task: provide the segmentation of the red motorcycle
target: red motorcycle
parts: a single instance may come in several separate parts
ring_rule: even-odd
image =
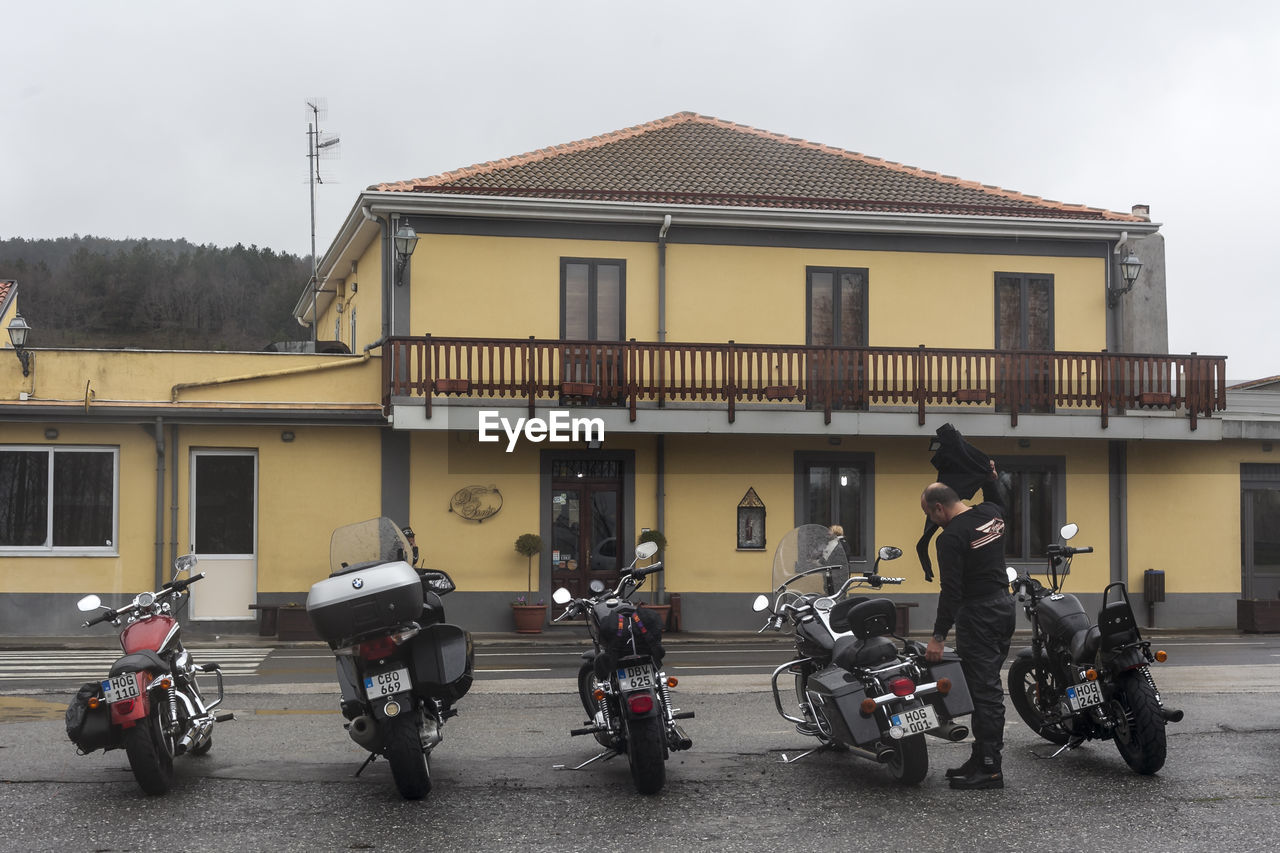
[[[125,621],[119,640],[124,653],[111,667],[107,679],[84,684],[66,711],[67,733],[82,754],[124,747],[138,785],[148,794],[164,794],[172,786],[174,757],[182,754],[203,755],[211,749],[213,724],[234,718],[231,713],[213,711],[224,699],[222,674],[216,662],[197,666],[181,643],[179,623],[173,614],[189,594],[186,588],[205,577],[204,573],[189,574],[196,563],[195,555],[184,555],[175,562],[174,578],[158,592],[141,592],[128,604],[117,610],[103,606],[98,595],[89,595],[77,602],[80,611],[106,610],[83,624],[84,628],[106,621],[118,626]],[[217,698],[207,703],[197,683],[197,674],[212,673],[217,679]],[[177,577],[186,571],[188,579]]]

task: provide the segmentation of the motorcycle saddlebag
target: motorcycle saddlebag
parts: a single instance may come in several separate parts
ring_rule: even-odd
[[[938,712],[940,717],[954,718],[972,713],[974,708],[970,692],[958,657],[953,654],[945,656],[941,662],[929,666],[929,677],[934,681],[944,677],[950,679],[952,684],[950,692],[946,696],[936,693],[924,697]]]
[[[66,730],[69,738],[75,744],[79,751],[86,754],[100,749],[107,750],[118,748],[117,733],[111,728],[110,711],[108,704],[102,703],[95,708],[89,708],[89,700],[93,698],[101,699],[101,684],[97,682],[88,682],[83,684],[68,706],[65,715]]]
[[[474,654],[471,635],[457,626],[445,622],[426,627],[410,641],[410,653],[413,667],[415,692],[451,705],[467,693],[473,681]]]
[[[810,677],[807,682],[808,697],[816,712],[828,722],[836,739],[861,745],[868,745],[880,739],[880,729],[875,716],[866,717],[861,714],[860,705],[866,695],[863,685],[847,672],[837,667],[830,667]]]
[[[380,630],[387,629],[415,620],[421,615],[423,607],[423,588],[418,574],[406,562],[396,561],[376,564],[362,564],[348,568],[312,585],[306,601],[307,612],[318,634],[333,647],[341,641]]]

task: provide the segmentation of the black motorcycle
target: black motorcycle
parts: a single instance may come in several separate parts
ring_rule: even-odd
[[[652,611],[636,607],[628,598],[639,588],[646,576],[662,570],[661,562],[637,569],[635,562],[654,556],[658,545],[648,541],[637,546],[633,563],[623,573],[616,588],[610,592],[599,579],[591,582],[592,597],[574,599],[567,588],[558,588],[552,596],[555,603],[567,607],[554,621],[584,616],[594,648],[586,652],[578,676],[578,693],[588,719],[584,727],[571,730],[571,736],[592,735],[605,751],[571,769],[578,769],[626,753],[633,781],[639,793],[654,794],[665,784],[665,762],[671,751],[688,750],[693,742],[675,721],[695,717],[692,711],[681,712],[672,705],[671,691],[678,682],[662,670],[661,626]]]
[[[305,605],[316,630],[335,653],[342,696],[340,707],[351,739],[371,753],[355,775],[381,754],[386,758],[399,793],[406,799],[420,799],[431,790],[429,754],[442,741],[441,725],[457,712],[452,706],[468,691],[473,679],[473,649],[470,633],[445,622],[441,596],[457,588],[445,571],[415,569],[406,561],[412,552],[399,527],[386,517],[337,528],[331,539],[331,575],[312,586]]]
[[[784,536],[775,553],[772,596],[759,595],[753,609],[770,614],[764,630],[781,630],[786,623],[794,633],[797,657],[774,670],[772,688],[778,715],[795,724],[798,733],[817,739],[820,745],[783,762],[791,763],[822,749],[843,748],[856,756],[884,764],[895,779],[911,786],[923,780],[929,771],[925,733],[955,743],[968,735],[968,728],[954,719],[972,712],[973,707],[959,660],[951,655],[938,664],[927,664],[923,645],[895,635],[897,608],[890,599],[850,595],[853,590],[903,583],[903,579],[878,575],[879,561],[897,559],[903,553],[897,547],[882,546],[870,571],[851,573],[842,539],[822,525],[803,525]],[[785,710],[779,682],[783,675],[792,675],[797,712]]]
[[[1092,739],[1113,739],[1124,761],[1139,774],[1155,774],[1166,761],[1166,723],[1181,721],[1184,712],[1164,706],[1148,664],[1167,659],[1165,651],[1151,651],[1150,643],[1142,638],[1124,583],[1118,581],[1105,587],[1097,624],[1093,624],[1077,597],[1061,592],[1074,554],[1092,553],[1092,547],[1076,548],[1057,543],[1047,548],[1049,588],[1027,574],[1009,568],[1011,583],[1032,625],[1031,647],[1018,652],[1009,669],[1008,686],[1013,705],[1026,724],[1041,737],[1061,747],[1054,756]],[[1068,524],[1060,531],[1065,542],[1078,532],[1077,525]]]

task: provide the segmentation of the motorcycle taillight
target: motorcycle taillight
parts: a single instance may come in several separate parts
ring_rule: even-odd
[[[649,713],[653,708],[653,699],[651,695],[642,693],[629,697],[627,702],[632,713],[639,714]]]
[[[360,646],[360,655],[367,660],[379,660],[387,657],[395,651],[397,645],[392,637],[386,636],[364,642]]]
[[[915,690],[915,684],[910,678],[900,677],[889,682],[889,688],[894,695],[900,697],[905,697],[914,694]]]

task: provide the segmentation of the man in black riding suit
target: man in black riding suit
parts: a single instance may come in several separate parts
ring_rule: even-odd
[[[950,486],[935,482],[924,490],[920,504],[929,520],[943,529],[936,544],[940,576],[940,595],[933,633],[925,654],[929,662],[941,661],[944,641],[953,624],[956,631],[956,647],[973,702],[972,725],[974,741],[971,757],[960,767],[946,771],[953,789],[1003,788],[1001,753],[1003,744],[1004,708],[1001,669],[1007,657],[1016,621],[1015,604],[1009,588],[1004,559],[1004,506],[993,461],[990,478],[983,487],[983,503],[973,506],[965,505]]]

